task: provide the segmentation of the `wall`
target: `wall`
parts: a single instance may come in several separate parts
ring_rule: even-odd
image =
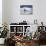
[[[9,22],[11,23],[11,22],[22,22],[23,20],[26,20],[29,23],[31,24],[32,22],[34,22],[34,19],[37,19],[38,16],[39,14],[39,8],[38,8],[38,3],[39,1],[36,0],[18,0],[17,2],[16,0],[11,0],[11,4],[13,5],[10,7],[12,10],[10,17],[9,17],[10,21]],[[20,5],[25,4],[25,5],[33,5],[33,14],[32,15],[20,15]],[[10,18],[11,17],[11,18]]]
[[[8,19],[7,14],[7,2],[6,1],[8,0],[2,0],[2,22],[4,25],[4,22],[8,23],[8,20],[7,17]]]
[[[0,27],[2,27],[2,0],[0,0]]]
[[[37,19],[39,25],[41,21],[43,21],[45,26],[46,24],[45,25],[46,21],[46,8],[45,3],[46,5],[46,0],[4,0],[5,4],[4,2],[4,16],[5,16],[3,20],[4,20],[8,23],[10,23],[15,22],[13,23],[18,22],[16,23],[21,22],[24,20],[25,20],[30,24],[34,22],[34,19]],[[33,5],[33,14],[31,15],[20,15],[20,5],[21,5],[24,4],[29,5],[27,4],[32,5]]]

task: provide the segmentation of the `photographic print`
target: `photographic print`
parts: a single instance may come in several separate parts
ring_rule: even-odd
[[[24,15],[28,15],[32,14],[33,10],[33,9],[32,5],[20,5],[20,14]]]

